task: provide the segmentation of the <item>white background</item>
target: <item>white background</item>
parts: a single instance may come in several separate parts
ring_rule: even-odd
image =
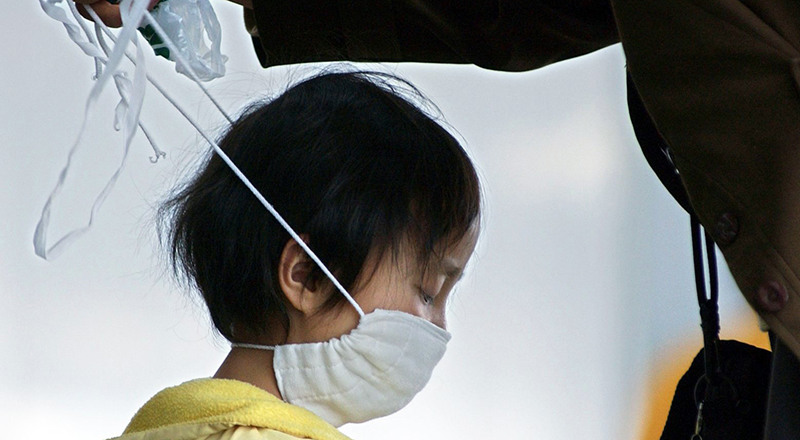
[[[699,342],[687,218],[649,170],[635,142],[625,106],[624,57],[618,45],[575,60],[527,73],[495,73],[474,67],[408,64],[382,66],[411,80],[437,103],[470,152],[483,178],[486,197],[485,227],[477,253],[448,313],[453,342],[429,385],[409,407],[390,417],[342,430],[358,439],[453,439],[498,438],[565,439],[631,439],[642,424],[646,380],[659,352],[687,338]],[[5,438],[101,439],[118,435],[139,406],[158,390],[194,378],[212,375],[226,353],[226,343],[212,333],[204,312],[192,295],[174,287],[161,267],[152,220],[152,209],[206,147],[189,125],[150,88],[143,116],[169,157],[151,165],[151,151],[141,135],[136,138],[127,167],[90,232],[53,263],[34,256],[31,235],[80,125],[85,100],[92,84],[92,63],[67,38],[62,26],[46,17],[34,0],[7,2],[0,20],[3,60],[0,64],[0,392],[0,417]],[[110,126],[117,93],[108,87],[54,213],[51,240],[87,221],[91,203],[121,159],[120,136]],[[254,97],[273,94],[314,69],[307,67],[261,69],[256,60],[237,7],[220,1],[215,5],[224,29],[223,51],[230,57],[227,76],[209,86],[233,113]],[[148,56],[149,68],[210,130],[222,127],[222,120],[188,80],[175,74],[169,62]],[[743,303],[723,266],[722,320],[741,312]]]

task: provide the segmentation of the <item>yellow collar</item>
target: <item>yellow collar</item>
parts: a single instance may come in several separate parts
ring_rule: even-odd
[[[271,429],[299,437],[317,440],[350,440],[334,427],[308,410],[286,403],[264,390],[244,382],[224,379],[197,379],[161,391],[148,401],[136,414],[126,429],[124,434],[129,434],[173,426],[207,423],[218,423]]]

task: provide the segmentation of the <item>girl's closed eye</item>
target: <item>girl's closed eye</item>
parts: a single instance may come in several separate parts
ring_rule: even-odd
[[[419,293],[422,300],[425,305],[430,305],[434,303],[435,296],[428,294],[425,289],[420,286],[417,287]]]

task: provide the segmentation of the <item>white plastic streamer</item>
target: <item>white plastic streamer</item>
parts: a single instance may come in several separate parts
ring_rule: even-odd
[[[91,45],[99,44],[106,59],[111,51],[104,41],[100,32],[96,28],[97,40],[92,34],[89,28],[78,12],[76,5],[70,1],[66,1],[67,4],[76,22],[79,24]],[[139,127],[145,136],[155,152],[155,156],[150,158],[152,163],[156,163],[161,157],[165,157],[166,153],[159,148],[154,138],[143,123],[140,120],[138,123]],[[96,57],[94,59],[96,73],[94,79],[98,78],[102,72],[103,60]],[[120,120],[122,116],[119,111],[127,107],[118,104],[115,123],[115,129],[120,132]],[[118,91],[122,99],[122,92],[118,86]],[[59,7],[54,9],[60,11]],[[129,52],[126,51],[126,57]]]
[[[56,258],[63,249],[90,229],[96,215],[115,183],[123,168],[139,116],[144,96],[144,59],[141,49],[135,40],[136,34],[136,27],[147,10],[147,0],[123,0],[120,10],[126,10],[122,20],[127,24],[120,33],[119,41],[126,42],[134,41],[137,52],[137,67],[135,71],[132,88],[128,97],[123,94],[122,101],[127,102],[126,106],[123,130],[123,146],[124,154],[121,164],[93,203],[89,220],[86,226],[70,231],[49,248],[47,244],[47,235],[50,221],[52,204],[61,190],[71,167],[73,156],[82,142],[82,138],[101,92],[111,77],[117,78],[118,74],[117,70],[123,56],[126,44],[116,46],[108,57],[79,32],[81,28],[70,21],[66,13],[56,5],[63,0],[40,0],[40,5],[48,15],[63,23],[70,38],[87,54],[104,63],[106,67],[98,77],[88,97],[84,110],[83,121],[77,138],[68,152],[67,161],[59,175],[58,179],[45,204],[34,235],[34,249],[36,254],[45,259]],[[124,87],[125,80],[114,79],[118,87]]]
[[[63,9],[55,5],[62,0],[40,0],[40,4],[42,8],[47,15],[63,24],[71,40],[83,50],[86,55],[99,59],[105,60],[105,55],[91,42],[84,38],[79,27],[70,20]]]
[[[69,243],[85,233],[91,226],[95,215],[113,186],[124,165],[137,124],[144,130],[139,121],[141,106],[144,98],[145,78],[177,109],[211,146],[214,151],[319,267],[356,310],[361,318],[364,314],[363,310],[305,242],[254,186],[207,132],[145,71],[142,51],[136,39],[136,29],[143,18],[153,27],[176,58],[178,63],[187,67],[186,73],[221,112],[230,123],[234,121],[202,84],[190,64],[185,60],[173,42],[147,10],[148,0],[123,0],[119,7],[123,14],[123,29],[116,38],[99,18],[90,6],[85,7],[94,20],[99,47],[93,38],[83,37],[78,26],[74,25],[56,4],[63,0],[39,0],[42,7],[48,15],[64,24],[71,39],[88,55],[95,59],[99,75],[86,103],[83,122],[78,137],[69,152],[67,163],[60,173],[58,181],[46,203],[34,236],[34,246],[36,254],[48,260],[56,257]],[[68,172],[73,154],[78,146],[100,92],[112,75],[122,98],[118,105],[116,122],[121,122],[124,141],[124,154],[122,163],[94,203],[89,222],[85,227],[71,231],[50,248],[46,247],[46,240],[51,204],[61,188]],[[133,81],[128,80],[126,75],[116,71],[124,55],[136,66]],[[102,36],[106,35],[116,44],[110,54]],[[136,52],[135,56],[129,55],[127,48],[128,42],[133,42]],[[106,66],[102,73],[98,61]],[[153,145],[158,157],[160,149]]]
[[[156,154],[150,158],[151,163],[157,163],[160,158],[166,156],[166,153],[159,148],[154,138],[144,124],[139,119],[138,125]],[[95,27],[95,31],[97,35],[97,40],[105,53],[108,54],[111,50],[104,40],[102,32],[99,25],[96,22]],[[120,131],[120,119],[122,119],[120,112],[124,108],[122,100],[116,108],[115,121],[115,129]],[[133,57],[126,51],[125,55],[133,62],[135,62]],[[150,80],[150,76],[145,71],[145,75],[148,80]],[[122,91],[118,86],[118,90],[122,96]],[[102,23],[99,18],[97,22]],[[90,13],[95,13],[92,9]],[[142,90],[144,90],[144,86],[142,86]]]
[[[85,21],[81,19],[75,4],[71,2],[66,2],[70,6],[69,8],[75,21],[79,24],[87,38],[89,42],[92,46],[96,46],[96,42]],[[96,57],[94,58],[95,70],[95,75],[93,79],[97,79],[102,73],[102,68],[103,64],[101,60]],[[104,50],[106,58],[109,52]]]

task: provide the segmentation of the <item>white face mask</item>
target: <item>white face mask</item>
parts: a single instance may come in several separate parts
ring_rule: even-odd
[[[236,347],[275,350],[273,365],[280,393],[287,402],[310,410],[334,426],[362,422],[394,413],[404,407],[427,383],[435,366],[443,356],[450,336],[448,332],[426,320],[400,311],[376,310],[363,316],[357,327],[347,334],[326,342],[265,346],[246,344],[232,344]]]

